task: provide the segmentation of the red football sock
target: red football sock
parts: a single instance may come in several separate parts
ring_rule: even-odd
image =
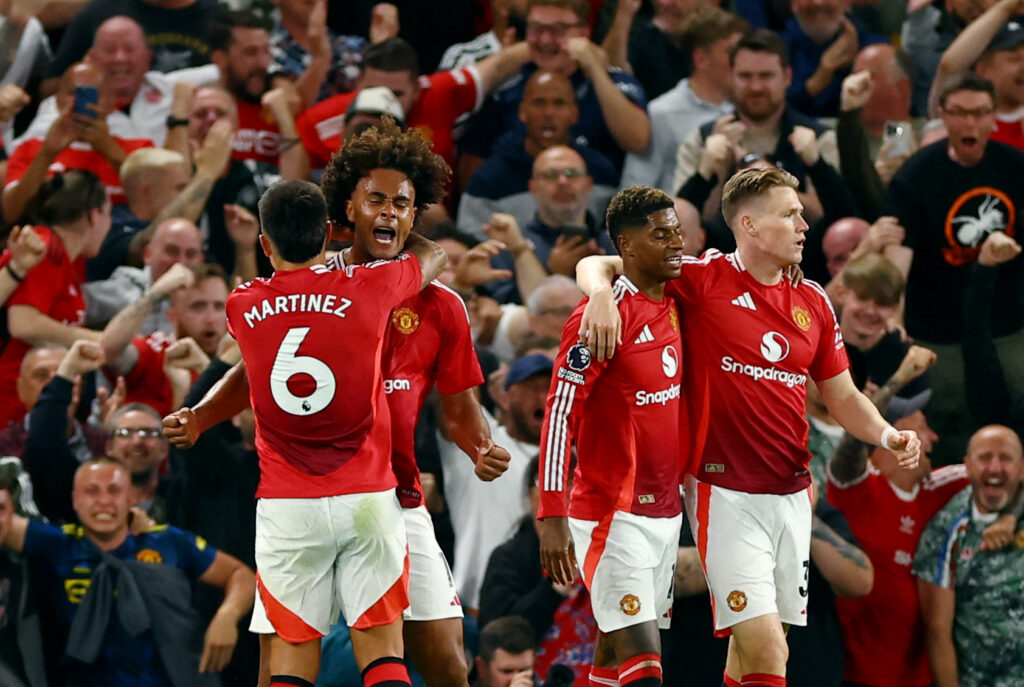
[[[592,665],[588,680],[588,687],[618,687],[618,668],[599,668]]]
[[[724,671],[723,676],[723,683],[722,687],[742,687],[740,682],[729,677],[728,673]]]
[[[299,677],[287,675],[273,675],[271,678],[270,687],[314,687],[313,683]]]
[[[636,687],[653,687],[662,683],[662,668],[659,654],[654,653],[644,653],[632,657],[621,663],[618,669],[619,683],[622,687],[629,685]]]
[[[407,687],[411,684],[409,674],[403,661],[400,657],[389,656],[376,659],[366,666],[362,672],[363,687]]]

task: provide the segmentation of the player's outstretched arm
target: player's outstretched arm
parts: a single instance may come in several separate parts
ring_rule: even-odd
[[[615,276],[622,273],[623,268],[621,258],[614,256],[591,256],[579,261],[576,270],[577,285],[590,299],[585,307],[579,330],[580,338],[601,361],[612,358],[617,345],[621,343],[621,319],[612,294],[611,283]]]
[[[481,409],[475,387],[456,394],[441,394],[440,398],[444,414],[443,420],[446,433],[462,451],[474,461],[476,474],[479,479],[486,482],[494,480],[507,470],[510,460],[509,452],[492,441],[489,427]]]
[[[249,407],[249,385],[244,361],[240,361],[225,374],[209,391],[196,406],[182,408],[163,418],[163,430],[165,435],[176,448],[183,449],[191,448],[203,432],[215,425],[228,420]]]
[[[887,410],[892,399],[899,390],[925,372],[936,361],[936,353],[921,346],[911,346],[900,365],[887,382],[870,396],[870,400],[881,414]],[[832,476],[842,485],[853,481],[862,476],[867,468],[868,452],[864,444],[851,434],[845,434],[830,460],[829,467]]]
[[[908,430],[897,430],[887,423],[877,409],[867,397],[857,389],[848,370],[844,371],[828,380],[816,381],[829,413],[847,432],[863,442],[885,448],[894,453],[903,469],[912,469],[917,466],[920,448],[920,442],[915,432]]]
[[[438,244],[412,231],[406,240],[405,249],[415,257],[420,264],[423,277],[421,287],[424,288],[441,274],[447,262],[447,256],[443,248]]]

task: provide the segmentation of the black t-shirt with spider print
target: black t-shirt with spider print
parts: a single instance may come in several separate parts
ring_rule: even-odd
[[[1024,152],[999,143],[988,141],[983,157],[977,165],[966,167],[950,159],[947,139],[921,149],[905,162],[893,178],[888,189],[886,213],[897,217],[906,231],[905,245],[915,251],[906,291],[906,327],[911,336],[932,343],[957,343],[962,341],[964,297],[970,267],[976,260],[981,244],[992,231],[1003,231],[1021,241],[1024,206]],[[1024,324],[1024,259],[1018,257],[1001,268],[993,310],[993,336],[1001,336],[1017,332]]]

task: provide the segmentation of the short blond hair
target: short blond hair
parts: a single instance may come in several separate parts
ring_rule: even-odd
[[[776,167],[743,170],[733,175],[725,184],[722,195],[722,213],[727,223],[731,227],[734,218],[744,204],[752,200],[764,197],[775,187],[784,187],[796,190],[800,183],[791,173]]]
[[[175,151],[156,147],[148,147],[135,150],[126,157],[120,168],[119,173],[122,186],[127,193],[132,193],[145,183],[145,176],[150,173],[162,171],[165,167],[174,164],[187,165],[187,159],[181,154]]]

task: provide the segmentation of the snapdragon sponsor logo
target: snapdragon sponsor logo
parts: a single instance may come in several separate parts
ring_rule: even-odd
[[[765,367],[741,363],[730,356],[723,356],[721,366],[722,370],[729,373],[746,375],[757,381],[763,380],[779,382],[791,388],[795,386],[804,386],[807,382],[807,376],[772,367]]]
[[[681,394],[681,386],[678,384],[673,384],[668,387],[659,391],[651,392],[644,390],[638,390],[635,394],[635,405],[639,407],[655,404],[666,405],[671,401],[679,399]]]

